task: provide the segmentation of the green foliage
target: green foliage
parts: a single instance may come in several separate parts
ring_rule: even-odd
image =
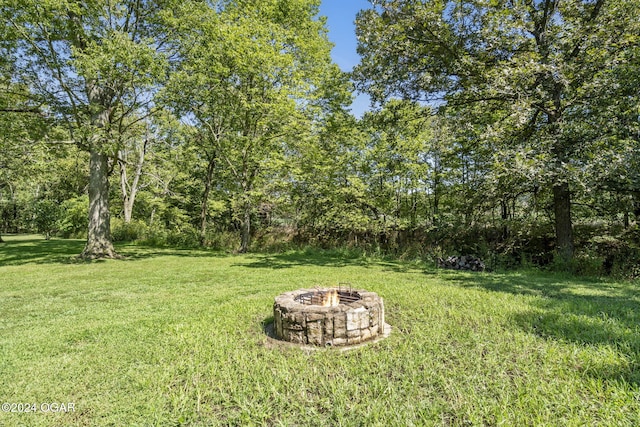
[[[173,230],[167,231],[166,238],[166,245],[170,246],[179,247],[194,248],[200,246],[200,236],[198,231],[194,227],[190,226],[186,226],[180,229]]]
[[[66,200],[60,206],[61,210],[59,228],[60,235],[65,238],[73,237],[74,238],[81,238],[86,236],[86,225],[88,214],[88,196],[85,195]]]
[[[613,235],[600,230],[598,234],[591,239],[589,247],[594,254],[601,262],[601,274],[613,275],[615,277],[630,279],[636,279],[640,277],[640,242],[638,228],[636,225],[633,229],[625,230],[621,233]]]
[[[357,18],[358,50],[363,59],[354,72],[360,86],[379,102],[398,97],[415,100],[444,100],[443,110],[479,127],[477,138],[492,156],[497,180],[502,184],[497,193],[527,191],[521,183],[552,190],[556,237],[556,249],[569,263],[573,250],[571,199],[576,189],[596,182],[586,182],[585,165],[594,164],[594,158],[604,154],[600,147],[614,135],[620,141],[620,116],[637,126],[637,113],[628,115],[632,105],[638,105],[638,96],[628,72],[637,68],[638,1],[634,0],[614,2],[475,2],[437,1],[421,2],[391,0],[363,12]],[[473,159],[478,164],[488,159]]]
[[[36,231],[44,234],[47,240],[56,232],[60,219],[60,215],[62,210],[59,204],[52,200],[44,199],[36,202],[35,206],[33,208],[33,218]]]
[[[127,223],[118,218],[114,218],[111,222],[111,234],[114,242],[122,242],[159,247],[195,248],[201,246],[199,234],[197,230],[192,226],[188,224],[183,224],[179,227],[166,228],[157,226],[149,226],[144,221],[136,220]],[[229,234],[222,232],[211,232],[207,237],[207,246],[216,249],[227,249],[231,251],[232,247],[229,242]],[[233,244],[237,246],[237,239],[233,238]]]
[[[118,218],[113,218],[111,221],[111,235],[114,242],[131,242],[146,239],[149,234],[149,227],[142,221],[138,220],[134,220],[128,223],[125,222]]]
[[[0,31],[0,227],[3,232],[39,231],[67,236],[87,236],[87,194],[96,194],[89,178],[89,151],[99,152],[104,163],[97,174],[111,181],[101,194],[111,202],[112,235],[115,240],[157,245],[270,251],[313,246],[350,249],[367,254],[429,260],[449,254],[474,254],[496,269],[536,266],[592,275],[637,276],[638,240],[633,236],[640,220],[640,155],[638,109],[638,1],[476,2],[389,0],[359,14],[357,30],[362,61],[352,74],[343,73],[331,60],[325,19],[318,16],[318,0],[220,1],[135,1],[89,2],[20,0],[0,5],[5,25]],[[360,120],[347,112],[353,89],[352,78],[379,103]],[[557,258],[557,253],[570,243],[575,246],[575,260]]]
[[[15,29],[13,41],[18,49],[12,53],[20,55],[20,60],[14,62],[16,79],[38,82],[30,87],[33,97],[47,104],[50,109],[62,118],[71,131],[74,142],[87,150],[90,146],[103,152],[115,154],[121,136],[127,132],[130,118],[148,108],[150,90],[166,73],[166,54],[159,51],[152,37],[160,34],[156,32],[157,15],[166,4],[123,0],[105,4],[98,2],[83,4],[57,0],[43,3],[26,0],[3,6],[2,16]]]
[[[326,88],[325,81],[335,75],[335,65],[331,64],[329,53],[330,49],[323,22],[314,18],[318,9],[318,1],[283,2],[279,1],[266,1],[257,3],[242,2],[226,4],[218,10],[199,3],[185,3],[168,21],[176,29],[181,55],[181,60],[163,95],[179,116],[189,116],[195,121],[189,137],[203,163],[203,189],[201,205],[201,234],[204,239],[208,217],[211,213],[208,209],[213,182],[224,182],[234,221],[242,225],[242,250],[248,250],[252,212],[265,199],[264,186],[283,173],[277,169],[286,163],[283,156],[289,139],[297,137],[304,128],[305,120],[302,110],[316,100],[315,87]]]
[[[114,253],[109,234],[108,157],[114,157],[141,117],[152,115],[155,109],[153,99],[158,86],[166,76],[168,51],[162,49],[164,34],[158,26],[163,9],[171,6],[171,1],[148,1],[76,2],[63,0],[41,1],[25,0],[3,4],[0,15],[13,31],[10,32],[12,75],[13,81],[29,83],[29,96],[46,107],[47,112],[66,127],[70,140],[83,150],[91,153],[89,188],[91,214],[86,217],[88,221],[87,245],[82,256],[93,257],[113,257]]]

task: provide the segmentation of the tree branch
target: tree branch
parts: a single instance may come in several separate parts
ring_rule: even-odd
[[[594,21],[596,20],[600,12],[602,7],[604,4],[605,0],[597,0],[596,5],[595,3],[594,8],[589,16],[589,18],[585,21],[583,31],[586,32]],[[584,41],[584,36],[580,37],[571,53],[569,54],[568,59],[572,59],[576,58],[579,53],[581,48]]]
[[[22,108],[0,108],[0,113],[30,113],[44,116],[44,115],[39,108],[40,107],[26,107]]]

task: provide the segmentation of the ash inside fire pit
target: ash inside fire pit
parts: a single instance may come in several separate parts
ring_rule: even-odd
[[[274,331],[276,338],[298,344],[308,344],[318,346],[336,346],[353,345],[372,340],[385,334],[384,311],[383,299],[375,293],[362,290],[336,288],[328,289],[303,289],[285,293],[275,298],[274,307]]]

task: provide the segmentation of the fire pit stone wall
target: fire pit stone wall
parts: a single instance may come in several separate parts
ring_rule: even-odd
[[[296,291],[288,292],[276,297],[274,304],[274,331],[277,338],[294,343],[321,346],[330,346],[353,345],[373,339],[384,333],[384,307],[382,298],[375,293],[362,290],[349,292],[360,297],[356,301],[341,302],[337,305],[328,307],[302,303],[300,297],[318,291],[313,289],[301,289]]]

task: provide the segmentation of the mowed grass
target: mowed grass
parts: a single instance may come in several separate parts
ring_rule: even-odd
[[[119,247],[129,259],[83,263],[71,258],[81,251],[83,242],[8,236],[0,247],[0,403],[37,403],[38,413],[0,412],[0,426],[168,426],[269,425],[296,426],[528,426],[640,426],[640,301],[637,284],[581,279],[538,273],[476,274],[434,270],[422,265],[373,260],[340,253],[302,252],[277,255],[228,255],[215,252]],[[387,322],[394,328],[390,338],[347,352],[327,348],[312,352],[268,346],[263,327],[271,319],[273,298],[280,293],[303,287],[336,285],[339,281],[376,292],[384,298]],[[74,412],[41,412],[42,403],[73,403]]]

